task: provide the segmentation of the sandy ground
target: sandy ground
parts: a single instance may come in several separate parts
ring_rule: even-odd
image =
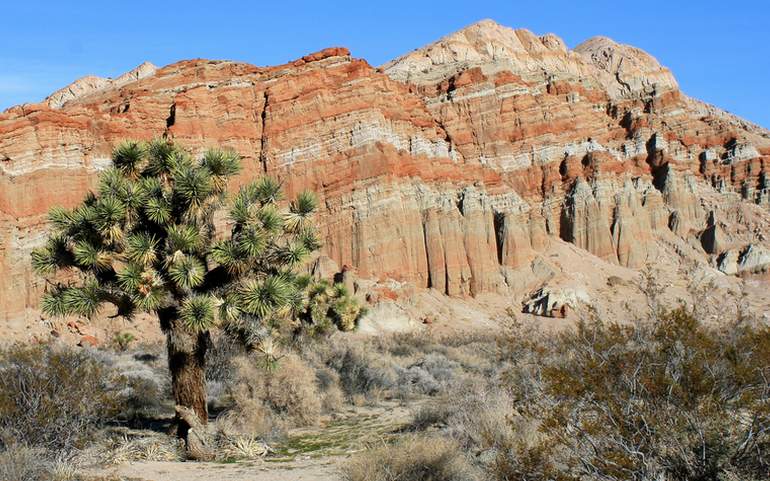
[[[377,406],[363,406],[351,407],[341,414],[326,420],[320,426],[293,430],[284,442],[271,446],[275,452],[262,459],[226,463],[214,462],[137,461],[93,470],[88,473],[92,481],[310,481],[339,481],[343,479],[340,467],[353,453],[360,451],[373,444],[385,442],[401,434],[401,429],[411,418],[412,411],[420,402],[414,403],[407,407],[395,401],[385,401]]]
[[[110,475],[126,481],[270,481],[336,481],[343,480],[337,466],[340,460],[337,456],[300,460],[282,463],[276,463],[264,461],[253,461],[228,464],[218,463],[140,462],[122,466],[106,471],[103,475]]]

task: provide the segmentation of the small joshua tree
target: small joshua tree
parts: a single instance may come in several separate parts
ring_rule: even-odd
[[[53,229],[45,246],[32,252],[32,263],[39,273],[49,275],[59,270],[73,270],[79,274],[77,281],[52,283],[42,299],[42,311],[53,316],[76,315],[93,318],[104,304],[113,304],[120,316],[130,317],[139,311],[156,315],[167,338],[168,362],[172,377],[172,389],[176,404],[192,410],[204,425],[207,419],[204,367],[211,329],[218,326],[251,347],[257,347],[282,320],[298,316],[308,305],[309,277],[297,274],[296,269],[320,244],[311,219],[317,203],[313,193],[302,192],[283,211],[279,206],[282,194],[280,183],[267,177],[242,187],[230,203],[228,221],[214,217],[226,203],[227,181],[240,171],[240,159],[234,152],[211,148],[199,159],[169,141],[157,140],[147,143],[128,141],[119,145],[112,154],[113,167],[101,174],[97,191],[89,194],[75,209],[53,208],[48,215]],[[180,435],[186,435],[185,427],[180,422]],[[225,223],[226,233],[216,229]]]

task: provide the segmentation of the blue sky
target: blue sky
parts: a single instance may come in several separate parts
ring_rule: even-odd
[[[460,1],[420,2],[386,1],[293,2],[162,0],[109,1],[73,0],[68,1],[2,0],[0,7],[0,110],[19,103],[42,100],[47,94],[84,75],[116,76],[148,59],[159,66],[189,58],[231,59],[262,65],[282,63],[328,46],[348,46],[354,55],[377,65],[483,18],[491,18],[506,26],[527,28],[538,34],[556,32],[571,47],[594,35],[602,35],[645,49],[672,70],[686,93],[770,128],[770,5],[760,1],[646,1],[642,2],[557,0],[533,1]]]

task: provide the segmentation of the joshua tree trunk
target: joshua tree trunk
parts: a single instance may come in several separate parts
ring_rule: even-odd
[[[209,332],[193,333],[189,332],[177,317],[175,311],[167,311],[158,313],[167,338],[168,362],[172,380],[172,391],[176,405],[192,410],[198,417],[202,425],[206,425],[208,420],[205,378],[205,359],[209,341]],[[178,435],[185,439],[190,425],[178,416]]]
[[[201,423],[206,425],[208,418],[205,383],[205,354],[207,349],[208,339],[207,333],[191,334],[183,331],[174,335],[177,340],[181,336],[189,337],[181,347],[177,341],[168,343],[168,359],[172,380],[172,390],[176,404],[193,410],[197,415]]]

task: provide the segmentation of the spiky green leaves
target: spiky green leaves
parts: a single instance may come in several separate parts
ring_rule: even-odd
[[[189,224],[183,224],[179,225],[172,225],[167,228],[167,245],[170,252],[180,251],[186,253],[192,253],[196,252],[202,247],[204,240],[203,236],[197,226]]]
[[[274,179],[265,177],[241,188],[233,203],[230,212],[231,219],[238,225],[243,225],[258,221],[266,231],[277,232],[283,227],[284,221],[275,204],[282,198],[280,183]]]
[[[34,249],[32,253],[32,264],[35,271],[39,274],[43,275],[52,273],[59,269],[73,266],[74,262],[74,258],[68,247],[66,237],[61,235],[52,235],[47,241],[45,246],[40,248]]]
[[[290,231],[295,232],[299,232],[308,227],[312,215],[317,207],[317,199],[313,193],[306,191],[300,193],[294,201],[290,204],[290,208],[286,218],[286,224]]]
[[[186,167],[186,166],[174,170],[173,174],[174,186],[174,197],[188,210],[193,210],[200,209],[213,193],[214,189],[213,180],[211,175],[207,170],[200,168]]]
[[[240,305],[240,297],[237,292],[230,292],[222,299],[220,299],[218,316],[221,321],[227,325],[238,324],[241,319],[242,311]]]
[[[342,284],[332,284],[327,281],[323,280],[310,286],[308,293],[308,299],[304,311],[301,316],[306,325],[306,329],[312,334],[320,334],[328,332],[334,326],[341,330],[346,331],[354,329],[358,320],[366,311]]]
[[[116,168],[112,168],[105,171],[100,175],[98,188],[100,196],[105,197],[112,197],[119,198],[125,195],[130,182],[121,171]]]
[[[112,151],[112,160],[115,167],[128,178],[135,178],[139,173],[139,167],[144,159],[146,151],[144,144],[134,141],[123,141]]]
[[[105,271],[111,267],[112,256],[109,252],[86,241],[80,241],[75,243],[73,250],[74,259],[77,265],[83,268],[99,272]]]
[[[314,212],[317,207],[317,199],[314,193],[307,191],[302,191],[297,197],[290,207],[291,212],[295,213],[304,217],[310,216]]]
[[[248,227],[238,234],[236,239],[238,250],[243,256],[250,257],[256,257],[262,254],[266,249],[268,241],[268,237],[266,233],[260,229],[255,227]]]
[[[117,273],[118,283],[122,290],[129,293],[134,293],[138,292],[143,280],[143,276],[144,268],[137,264],[129,263],[125,268]]]
[[[66,288],[59,288],[53,291],[43,294],[41,301],[41,308],[42,312],[48,315],[58,317],[62,317],[70,314],[65,298]]]
[[[204,155],[200,164],[209,171],[212,177],[213,188],[215,193],[220,194],[224,192],[226,188],[228,178],[240,172],[241,166],[239,154],[231,150],[209,149]]]
[[[231,275],[236,276],[245,272],[249,266],[241,252],[236,242],[229,240],[225,240],[217,243],[212,247],[210,254],[213,260],[220,265],[226,268]]]
[[[280,183],[276,179],[269,177],[263,177],[253,184],[252,183],[253,199],[257,201],[262,205],[265,205],[278,202],[282,199],[282,191]]]
[[[232,204],[230,211],[230,218],[238,225],[244,225],[250,223],[254,217],[252,211],[252,203],[245,194],[241,191]]]
[[[94,206],[95,212],[94,220],[98,228],[106,228],[113,225],[122,223],[125,219],[126,211],[125,205],[118,199],[112,196],[106,196],[99,199]]]
[[[97,313],[103,296],[99,284],[95,279],[91,278],[86,281],[82,286],[78,287],[69,286],[65,287],[59,286],[50,291],[45,293],[41,301],[41,307],[44,313],[54,316],[77,315],[90,318]]]
[[[265,318],[274,313],[278,313],[290,306],[290,302],[295,288],[287,278],[279,275],[270,276],[260,281],[254,280],[249,280],[242,285],[239,291],[241,298],[241,307],[243,311],[260,317]]]
[[[275,234],[281,231],[284,225],[284,220],[282,216],[274,205],[269,204],[262,207],[257,211],[256,216],[259,223],[261,224],[261,228],[268,232]]]
[[[302,242],[297,242],[284,247],[280,252],[280,257],[283,263],[284,263],[288,266],[293,267],[300,264],[306,259],[310,252]]]
[[[155,139],[145,145],[146,155],[146,165],[142,175],[145,177],[153,177],[165,179],[171,172],[173,165],[173,154],[177,151],[178,147],[171,142],[164,139]]]
[[[117,273],[118,283],[123,292],[127,294],[138,308],[149,312],[158,307],[162,301],[165,295],[164,283],[160,274],[152,268],[146,268],[137,264],[128,264],[123,270]]]
[[[236,152],[230,150],[214,149],[210,149],[203,154],[202,165],[205,167],[214,175],[222,177],[228,177],[236,174],[241,170],[240,157]]]
[[[185,289],[191,289],[197,287],[202,284],[206,272],[203,263],[199,260],[192,256],[182,255],[174,260],[168,271],[169,276],[174,283],[179,287]]]
[[[113,196],[101,197],[94,206],[95,214],[93,222],[95,227],[107,243],[119,244],[122,240],[123,234],[123,227],[125,223],[127,211],[123,203]]]
[[[215,324],[216,302],[211,296],[205,295],[196,295],[188,296],[183,302],[179,311],[180,319],[191,332],[203,332],[208,330]]]
[[[72,212],[62,207],[56,206],[48,212],[48,219],[53,229],[60,232],[68,230],[74,221]]]
[[[144,207],[144,212],[149,220],[157,224],[162,225],[171,222],[172,218],[172,205],[164,198],[158,198],[154,197],[149,199]]]
[[[313,252],[319,249],[322,245],[317,233],[314,228],[310,227],[304,227],[297,235],[297,241],[301,243],[308,251]]]
[[[148,266],[154,263],[157,259],[157,250],[158,241],[153,235],[145,233],[139,233],[127,237],[127,247],[125,253],[128,260],[137,264],[144,266]]]

